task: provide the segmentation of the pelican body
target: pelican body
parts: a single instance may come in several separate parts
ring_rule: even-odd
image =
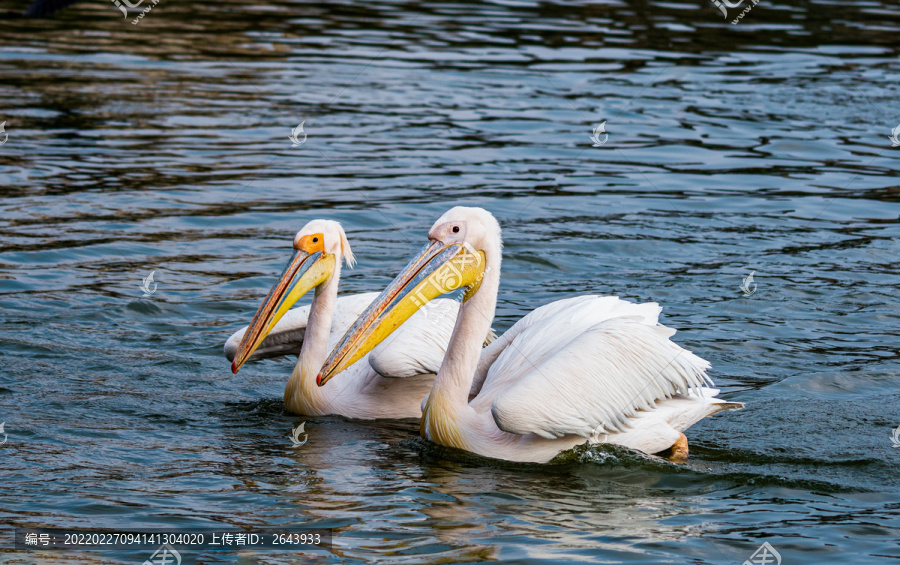
[[[343,371],[340,379],[320,388],[314,379],[319,372],[330,348],[378,295],[370,293],[341,297],[337,295],[342,260],[352,267],[354,258],[343,229],[337,221],[313,220],[297,233],[293,242],[293,253],[283,273],[257,311],[249,326],[237,332],[226,342],[225,349],[235,374],[250,358],[262,358],[299,352],[299,357],[285,388],[284,399],[286,408],[293,413],[312,416],[333,414],[362,419],[420,417],[421,401],[430,389],[448,343],[457,307],[456,301],[444,299],[435,307],[414,317],[397,330],[397,337],[378,347],[362,361]],[[289,310],[298,299],[312,289],[316,291],[311,305]]]
[[[429,231],[429,244],[360,316],[325,362],[317,382],[324,386],[343,377],[339,373],[381,342],[424,303],[454,289],[465,288],[464,303],[460,306],[448,349],[424,405],[420,427],[422,436],[439,444],[503,460],[543,463],[584,442],[616,444],[652,454],[671,449],[677,457],[687,457],[687,444],[683,431],[704,417],[743,405],[716,398],[717,390],[708,387],[707,362],[669,340],[675,331],[658,324],[658,304],[633,304],[614,297],[581,296],[544,305],[524,317],[482,351],[478,337],[490,327],[495,311],[500,278],[501,242],[499,223],[485,209],[456,207],[444,214]]]

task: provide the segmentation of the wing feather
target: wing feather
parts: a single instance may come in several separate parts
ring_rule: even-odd
[[[566,309],[560,309],[559,315],[545,320],[543,325],[533,324],[514,338],[489,371],[483,392],[489,392],[491,412],[499,428],[508,432],[554,438],[569,434],[590,437],[599,433],[621,433],[629,427],[628,419],[640,411],[652,411],[658,402],[682,394],[687,394],[711,381],[706,376],[707,362],[669,340],[675,330],[650,322],[650,318],[627,314],[605,319],[586,328],[584,324],[592,319],[591,315],[572,316]],[[621,304],[594,302],[594,308],[602,310],[592,317],[628,311]],[[583,309],[591,305],[585,301],[577,304]],[[507,367],[514,372],[505,373]]]
[[[640,318],[644,324],[656,325],[661,308],[657,303],[636,304],[611,296],[583,295],[550,303],[534,310],[522,318],[483,351],[473,382],[471,395],[479,394],[475,408],[488,409],[499,394],[533,368],[535,363],[542,360],[541,356],[551,354],[581,333],[602,321],[623,316],[634,316]],[[528,354],[522,355],[519,350]]]

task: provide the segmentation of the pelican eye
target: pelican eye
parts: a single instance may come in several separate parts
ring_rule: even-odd
[[[318,241],[318,237],[314,237],[312,241],[314,242],[312,243],[317,243]]]
[[[458,233],[460,231],[459,226],[453,226],[452,231],[454,233]]]

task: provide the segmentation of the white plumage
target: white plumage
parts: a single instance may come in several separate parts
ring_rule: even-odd
[[[490,402],[493,415],[501,429],[518,434],[533,433],[549,439],[574,434],[586,437],[623,431],[629,426],[625,421],[639,410],[650,410],[656,407],[656,399],[666,398],[702,385],[709,364],[668,340],[675,332],[656,323],[657,304],[634,305],[614,297],[582,296],[550,304],[533,312],[520,322],[528,322],[530,317],[540,317],[541,324],[532,323],[517,335],[492,365],[477,402],[480,406]],[[532,397],[542,398],[541,404],[530,403]]]
[[[463,433],[466,443],[485,456],[521,461],[547,462],[560,452],[585,442],[617,444],[651,454],[666,450],[676,442],[684,430],[707,416],[742,405],[715,398],[718,390],[703,386],[712,383],[706,373],[709,363],[669,340],[675,331],[656,322],[661,309],[656,303],[634,304],[615,297],[581,296],[554,302],[529,313],[485,349],[481,360],[487,369],[482,385],[464,413],[471,424]]]
[[[718,399],[706,372],[710,364],[669,340],[675,331],[657,323],[661,309],[656,303],[632,304],[616,297],[584,296],[557,301],[533,310],[483,350],[475,347],[494,316],[500,277],[501,244],[499,223],[484,209],[455,207],[440,218],[428,234],[436,249],[457,246],[483,253],[486,267],[476,289],[460,308],[450,344],[432,389],[423,404],[422,435],[436,442],[490,457],[516,461],[547,462],[561,452],[586,442],[616,444],[653,454],[681,444],[686,456],[686,441],[681,433],[699,420],[723,410],[739,408],[743,405]],[[326,367],[347,352],[337,351],[326,362]],[[362,320],[374,320],[373,312],[365,312]],[[394,288],[407,272],[395,278]]]
[[[347,329],[376,297],[376,292],[337,297],[341,258],[349,253],[349,246],[340,223],[314,219],[298,233],[294,241],[313,234],[324,238],[324,250],[336,256],[333,274],[319,285],[311,304],[289,310],[246,360],[288,355],[300,355],[285,388],[285,404],[289,411],[305,415],[334,414],[363,419],[419,417],[421,413],[421,401],[429,389],[446,350],[458,308],[456,300],[443,299],[434,306],[416,313],[384,343],[342,373],[341,377],[320,387],[314,382],[326,355]],[[234,333],[225,343],[225,356],[234,361],[249,325]]]

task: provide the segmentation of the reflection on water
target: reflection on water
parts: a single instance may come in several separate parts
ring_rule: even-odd
[[[890,132],[900,121],[896,110],[900,8],[890,3],[759,3],[734,26],[710,3],[483,2],[479,3],[159,3],[135,27],[109,2],[86,0],[48,20],[8,19],[0,43],[0,117],[9,139],[0,148],[0,353],[0,416],[9,439],[0,449],[0,521],[8,526],[130,528],[313,524],[337,529],[334,559],[351,563],[519,562],[742,563],[767,539],[789,563],[880,563],[897,556],[900,500],[891,432],[898,424],[897,306],[900,194]],[[748,408],[704,421],[691,429],[692,460],[682,467],[616,450],[587,450],[550,466],[506,465],[439,448],[417,439],[414,421],[366,423],[333,418],[303,419],[283,413],[281,397],[290,362],[266,360],[232,376],[220,349],[227,335],[247,322],[284,262],[291,235],[313,216],[342,221],[361,263],[342,280],[342,292],[378,291],[393,277],[443,210],[460,203],[487,207],[502,221],[505,247],[497,330],[547,301],[590,291],[661,303],[679,342],[712,362],[716,385]],[[277,553],[185,555],[191,562],[303,563],[316,559]],[[40,563],[140,562],[144,554],[37,555]],[[310,443],[293,450],[288,435],[304,420]],[[603,120],[609,140],[595,148],[589,136]],[[33,563],[36,557],[0,548],[10,563]],[[752,270],[758,291],[745,298],[739,286]],[[301,121],[308,140],[296,148],[288,137]],[[140,285],[152,271],[158,290],[145,298]]]

